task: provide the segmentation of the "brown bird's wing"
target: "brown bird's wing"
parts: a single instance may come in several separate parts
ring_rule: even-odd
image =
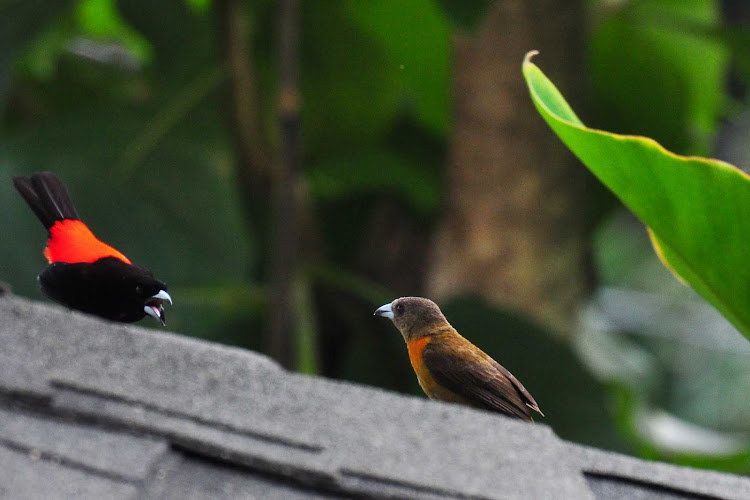
[[[461,340],[452,339],[448,342],[429,342],[423,353],[423,362],[437,383],[457,394],[474,406],[510,415],[525,420],[531,420],[529,408],[541,412],[533,397],[511,373],[483,352],[462,337],[457,338]]]

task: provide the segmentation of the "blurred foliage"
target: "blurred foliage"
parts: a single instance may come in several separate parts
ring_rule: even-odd
[[[750,228],[750,179],[744,172],[729,164],[711,159],[678,156],[666,150],[650,138],[639,136],[625,136],[585,127],[551,81],[531,61],[531,52],[524,63],[524,72],[531,95],[538,110],[553,130],[587,167],[647,225],[657,253],[677,276],[685,281],[714,306],[746,336],[750,338],[750,316],[745,307],[750,301],[750,269],[743,245]]]
[[[728,47],[708,34],[711,30],[718,33],[720,20],[719,4],[711,0],[645,0],[624,2],[597,25],[591,37],[589,51],[595,120],[599,127],[620,133],[644,135],[655,139],[668,149],[686,154],[708,154],[717,119],[721,115],[726,99],[724,91],[729,61]]]
[[[445,12],[455,25],[459,28],[467,30],[472,30],[476,29],[490,5],[490,0],[437,0]]]
[[[0,3],[0,210],[4,220],[0,249],[0,278],[21,294],[41,299],[34,276],[43,268],[44,231],[12,189],[11,175],[42,170],[56,171],[68,186],[82,216],[96,234],[168,283],[176,304],[166,312],[170,330],[261,351],[269,304],[269,197],[259,189],[258,199],[244,200],[226,90],[232,75],[224,63],[219,20],[229,2],[213,0],[60,0],[46,3],[9,0]],[[302,2],[300,41],[301,116],[304,176],[309,204],[305,230],[311,233],[293,289],[299,325],[297,369],[420,394],[401,338],[390,324],[370,316],[379,304],[419,290],[398,290],[360,262],[367,251],[369,225],[388,206],[420,233],[428,235],[442,214],[443,172],[450,130],[453,31],[477,29],[491,2],[442,0],[379,2],[340,0],[326,3]],[[445,313],[460,331],[518,375],[536,396],[550,423],[562,438],[700,465],[748,471],[743,451],[718,460],[697,452],[667,454],[655,438],[639,432],[638,416],[646,408],[663,408],[686,420],[725,431],[748,433],[745,383],[740,383],[745,358],[736,355],[731,369],[721,370],[727,354],[695,348],[681,336],[654,342],[641,323],[624,332],[599,329],[599,337],[585,330],[571,347],[523,320],[485,304],[480,298],[465,298],[444,306]],[[644,0],[590,3],[593,21],[588,47],[592,121],[619,132],[648,134],[681,153],[708,153],[728,101],[725,82],[730,66],[747,67],[746,29],[723,27],[717,0]],[[278,95],[277,14],[274,1],[238,2],[245,27],[252,73],[258,88],[256,116],[263,145],[272,151],[281,142],[275,109]],[[607,285],[665,287],[643,249],[643,230],[632,224],[599,241],[601,270]],[[631,300],[600,313],[611,321],[615,310],[634,311]],[[596,369],[603,364],[619,369],[619,376]],[[628,384],[629,366],[642,367]],[[741,111],[745,104],[735,101],[729,111]],[[724,387],[719,405],[714,384]],[[748,144],[742,133],[733,142]],[[695,322],[680,327],[694,332]]]

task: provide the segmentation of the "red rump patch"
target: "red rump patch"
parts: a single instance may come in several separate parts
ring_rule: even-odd
[[[86,262],[92,263],[99,259],[106,257],[114,257],[128,264],[132,264],[130,260],[117,250],[97,239],[84,223],[79,220],[66,219],[56,222],[50,229],[50,234],[44,254],[49,263],[57,262],[76,263]]]

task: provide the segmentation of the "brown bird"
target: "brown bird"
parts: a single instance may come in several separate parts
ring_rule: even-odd
[[[507,415],[532,422],[531,410],[543,414],[532,396],[510,372],[485,353],[462,336],[450,325],[437,305],[431,300],[418,297],[402,297],[377,309],[374,314],[390,318],[401,333],[407,345],[410,360],[420,385],[429,398],[439,400],[458,403]]]

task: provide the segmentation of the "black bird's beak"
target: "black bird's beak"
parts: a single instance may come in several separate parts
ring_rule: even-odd
[[[160,290],[157,294],[153,296],[145,303],[144,312],[148,315],[159,321],[164,326],[166,325],[165,312],[163,306],[163,301],[167,301],[172,304],[171,296],[164,290]]]
[[[164,290],[160,290],[157,294],[152,297],[152,299],[159,299],[167,301],[172,305],[173,303],[170,295]]]
[[[164,326],[166,325],[165,314],[163,306],[160,302],[159,304],[145,304],[144,309],[145,313],[157,320]]]

